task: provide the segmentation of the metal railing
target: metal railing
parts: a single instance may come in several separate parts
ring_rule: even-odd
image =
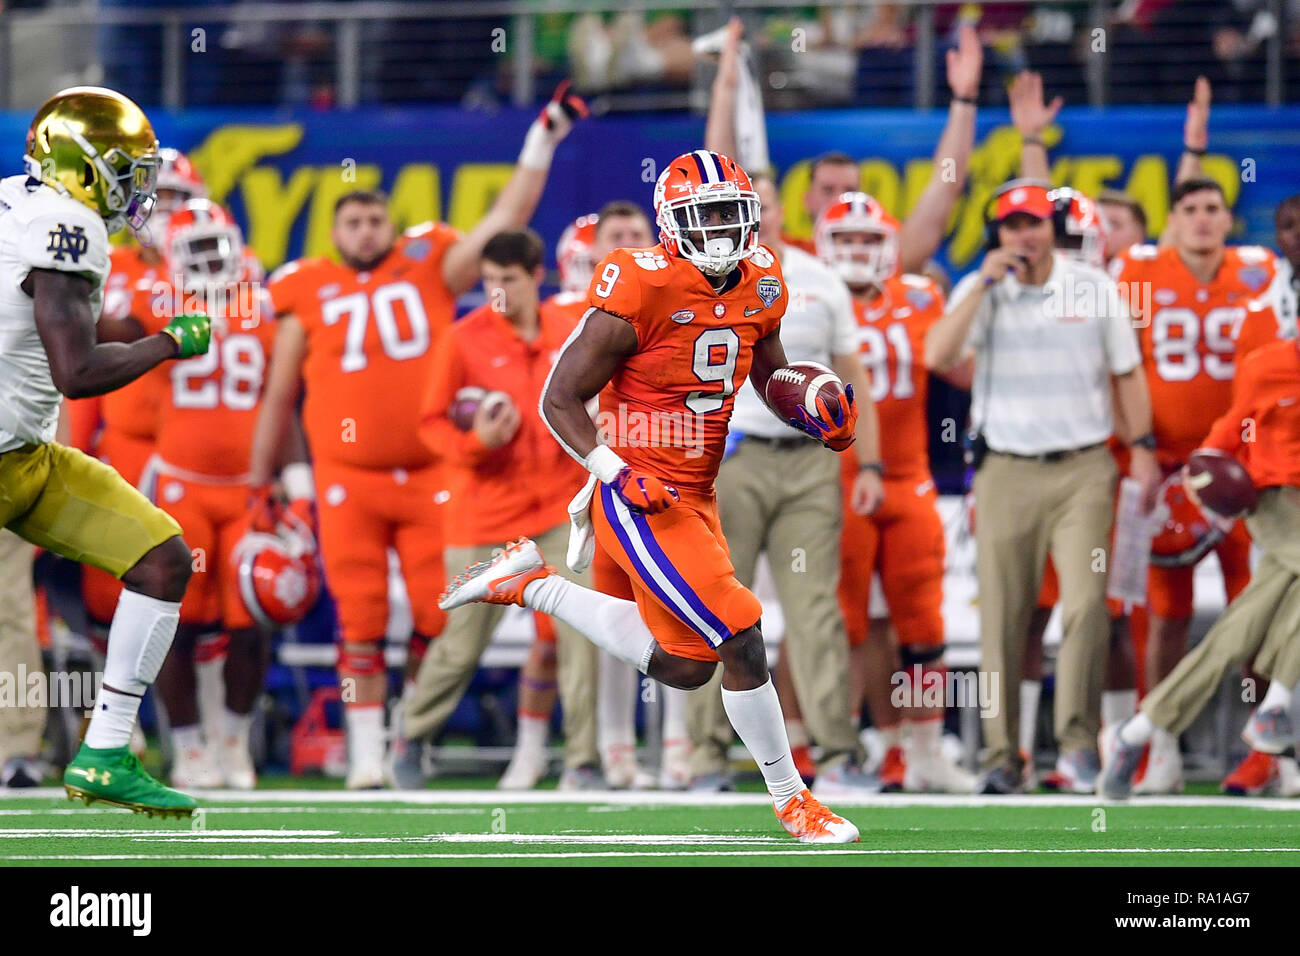
[[[321,103],[346,108],[372,103],[463,100],[468,89],[523,105],[535,102],[546,79],[536,46],[547,20],[593,13],[678,13],[692,36],[722,24],[722,9],[692,0],[482,0],[471,2],[378,2],[238,3],[212,7],[120,7],[104,0],[0,13],[0,107],[30,108],[33,88],[46,89],[68,75],[144,90],[143,105],[176,109],[207,102],[251,101],[271,105],[293,99],[284,89],[329,91]],[[1044,71],[1049,84],[1076,103],[1184,101],[1195,73],[1214,70],[1241,87],[1236,99],[1283,103],[1298,55],[1285,50],[1286,7],[1281,0],[1258,0],[1244,53],[1237,60],[1222,60],[1212,51],[1211,30],[1227,4],[1190,0],[1175,5],[1178,19],[1143,30],[1113,21],[1117,3],[1103,0],[1058,5],[1032,0],[1010,0],[1026,10],[1019,27],[986,29],[986,87],[996,96],[1007,73],[1025,65]],[[835,94],[832,103],[929,107],[944,101],[940,61],[946,40],[938,26],[957,4],[912,0],[904,8],[906,45],[849,47],[858,64],[847,95]],[[819,105],[818,73],[801,69],[797,42],[786,49],[770,35],[759,62],[775,105]],[[787,0],[731,0],[730,9],[747,20],[751,36],[762,35],[764,25],[798,20],[800,10],[815,6],[821,15],[865,15],[859,5],[819,0],[796,7]],[[666,90],[653,83],[607,95],[607,108],[686,107],[692,103],[688,86]],[[245,33],[272,37],[253,54],[237,45]],[[806,85],[792,93],[788,84],[797,73]],[[557,76],[570,71],[566,64],[551,64]],[[697,106],[704,71],[696,71]],[[1291,47],[1300,52],[1300,32]]]

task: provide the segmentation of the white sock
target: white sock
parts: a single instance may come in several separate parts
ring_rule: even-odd
[[[800,719],[785,719],[784,724],[788,741],[791,748],[806,747],[811,743],[804,722]]]
[[[518,717],[518,730],[516,748],[516,752],[529,752],[538,753],[544,751],[547,743],[549,728],[549,719],[520,713]]]
[[[602,649],[637,668],[642,674],[646,673],[656,642],[641,617],[635,602],[615,598],[576,584],[557,574],[552,574],[528,584],[523,593],[526,606],[558,618],[573,627]]]
[[[1101,701],[1101,723],[1103,727],[1112,726],[1117,726],[1137,713],[1138,695],[1136,689],[1103,691]]]
[[[216,743],[220,734],[224,732],[222,715],[224,711],[225,697],[224,668],[226,659],[224,654],[214,658],[195,662],[196,682],[196,694],[201,726],[209,743]]]
[[[125,588],[121,593],[110,628],[104,667],[104,682],[84,743],[91,748],[106,749],[128,746],[142,695],[156,677],[174,637],[179,618],[180,604],[156,599]]]
[[[172,728],[171,734],[174,751],[177,755],[194,750],[201,750],[203,745],[202,727],[198,724]]]
[[[626,662],[603,650],[599,656],[597,703],[598,707],[597,742],[601,753],[614,746],[629,746],[635,744],[635,728],[634,724],[638,678],[637,671]]]
[[[1021,751],[1032,756],[1035,752],[1036,742],[1037,717],[1041,694],[1042,685],[1041,681],[1022,680],[1020,684],[1019,745]]]
[[[900,722],[889,727],[879,729],[879,733],[882,741],[887,750],[901,746],[903,739],[903,724]]]
[[[806,787],[795,768],[783,722],[779,699],[772,681],[768,680],[760,687],[748,690],[735,691],[722,689],[724,709],[733,728],[758,764],[776,807],[779,811]]]
[[[346,734],[350,767],[372,770],[382,767],[384,736],[384,709],[381,704],[369,705],[351,705],[345,707]]]
[[[1276,707],[1280,707],[1285,710],[1291,709],[1292,691],[1279,681],[1273,680],[1270,684],[1265,696],[1258,706],[1257,710],[1265,710]]]
[[[913,747],[915,752],[926,754],[940,750],[942,732],[944,723],[942,718],[937,717],[929,719],[909,721],[908,725],[910,729]]]
[[[661,684],[658,691],[662,694],[663,712],[662,735],[664,743],[689,741],[686,713],[687,705],[687,691]]]
[[[1124,743],[1131,746],[1144,744],[1151,740],[1153,733],[1156,729],[1146,714],[1139,711],[1133,718],[1124,724],[1119,734]]]
[[[227,709],[223,709],[223,732],[227,738],[237,740],[246,748],[248,747],[252,722],[252,714],[241,715]]]

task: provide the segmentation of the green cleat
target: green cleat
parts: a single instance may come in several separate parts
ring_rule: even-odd
[[[194,798],[162,785],[144,770],[138,758],[126,747],[103,749],[92,748],[83,743],[64,773],[64,785],[69,799],[81,799],[85,805],[98,801],[148,815],[189,817],[197,805]]]

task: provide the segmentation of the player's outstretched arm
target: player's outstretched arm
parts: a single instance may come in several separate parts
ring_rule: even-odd
[[[260,410],[253,438],[250,471],[250,484],[256,487],[269,485],[273,479],[282,454],[290,424],[296,415],[295,406],[300,385],[302,364],[306,354],[306,334],[300,322],[291,315],[283,315],[278,319],[275,339]]]
[[[592,309],[586,315],[576,334],[567,342],[545,384],[539,406],[539,413],[550,431],[565,450],[591,470],[589,460],[600,444],[597,429],[586,409],[586,403],[608,383],[621,363],[635,351],[638,343],[636,332],[626,320],[597,309]]]
[[[170,335],[162,333],[149,336],[132,343],[97,343],[95,319],[91,308],[92,284],[89,279],[73,273],[33,268],[21,287],[33,300],[35,322],[48,358],[52,380],[61,393],[70,398],[83,398],[103,394],[124,386],[163,362],[181,355],[181,344]]]
[[[1022,138],[1020,178],[1044,180],[1050,180],[1050,170],[1047,147],[1043,137],[1044,130],[1053,123],[1063,103],[1063,99],[1058,95],[1050,104],[1044,103],[1042,76],[1036,72],[1022,71],[1013,80],[1008,90],[1008,97],[1012,122]]]
[[[974,141],[976,102],[982,65],[982,48],[974,27],[966,26],[961,29],[958,48],[947,52],[947,75],[953,98],[944,130],[934,153],[930,180],[914,208],[901,226],[899,237],[899,264],[901,272],[918,274],[942,242],[951,214],[962,192]]]
[[[528,131],[514,173],[482,220],[468,233],[449,248],[442,259],[442,277],[448,289],[457,296],[480,281],[480,255],[488,240],[501,231],[519,229],[527,225],[538,205],[547,181],[555,149],[571,130],[576,119],[590,115],[583,99],[569,91],[567,79],[558,89]]]
[[[1193,96],[1187,107],[1184,130],[1184,150],[1178,164],[1174,181],[1175,186],[1184,181],[1204,175],[1201,158],[1208,149],[1208,126],[1212,94],[1210,81],[1204,75],[1196,79]]]
[[[720,54],[717,73],[713,84],[705,131],[704,144],[706,149],[738,160],[735,124],[735,105],[739,66],[739,49],[744,27],[738,17],[732,17],[727,26],[727,32]]]

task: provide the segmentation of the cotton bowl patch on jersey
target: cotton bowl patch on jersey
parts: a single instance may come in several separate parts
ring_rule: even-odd
[[[781,284],[779,280],[771,276],[765,276],[758,281],[756,288],[756,292],[766,307],[771,307],[772,303],[781,295]]]
[[[695,319],[695,312],[689,309],[675,311],[670,317],[671,321],[678,324],[685,324],[689,323]]]

